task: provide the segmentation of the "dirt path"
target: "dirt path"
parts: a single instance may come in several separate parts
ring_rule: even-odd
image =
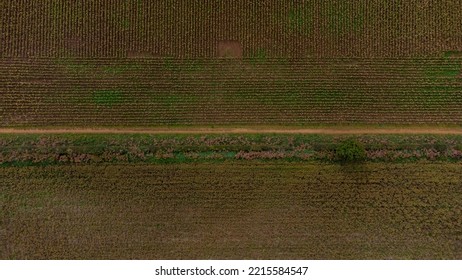
[[[374,128],[308,128],[304,129],[290,128],[286,129],[280,128],[185,128],[133,129],[122,129],[112,128],[92,129],[88,128],[74,129],[18,129],[0,128],[0,134],[261,134],[327,134],[337,135],[346,134],[433,134],[451,134],[462,135],[462,128]]]

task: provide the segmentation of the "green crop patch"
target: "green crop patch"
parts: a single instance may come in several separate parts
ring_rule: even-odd
[[[310,94],[313,98],[315,101],[323,103],[335,103],[345,98],[346,93],[343,92],[338,90],[320,89],[316,90]]]
[[[425,66],[425,73],[428,78],[433,79],[449,78],[452,79],[457,77],[461,73],[462,69],[461,63],[460,63],[456,61],[451,61],[443,62],[443,61],[440,63],[434,64],[427,66]]]
[[[250,60],[249,60],[251,64],[254,64],[261,63],[265,62],[267,58],[267,54],[265,49],[261,48],[258,49],[250,54]]]
[[[448,58],[455,59],[453,58],[460,59],[462,58],[462,51],[446,51],[447,52],[444,52],[443,56],[444,58]]]
[[[98,105],[111,106],[122,102],[123,100],[123,94],[121,91],[115,90],[100,90],[98,91],[94,91],[93,94],[93,101]]]
[[[127,19],[125,19],[121,21],[121,24],[124,29],[126,29],[130,28],[130,21]]]

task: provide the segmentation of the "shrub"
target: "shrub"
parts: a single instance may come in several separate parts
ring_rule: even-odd
[[[350,139],[343,142],[337,147],[336,152],[336,157],[339,161],[346,162],[354,162],[363,161],[366,157],[366,152],[363,146],[358,141]]]

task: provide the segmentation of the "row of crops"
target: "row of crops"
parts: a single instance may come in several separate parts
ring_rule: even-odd
[[[233,40],[240,43],[245,57],[252,57],[262,53],[269,57],[335,57],[339,56],[358,57],[435,56],[447,50],[461,50],[462,40],[462,13],[460,0],[422,1],[395,0],[391,1],[371,0],[346,1],[342,0],[320,0],[302,1],[270,0],[266,1],[250,0],[219,1],[213,0],[173,0],[141,1],[118,0],[80,1],[52,0],[31,1],[27,0],[3,0],[0,4],[0,57],[122,57],[141,54],[186,58],[201,57],[217,57],[217,42],[224,40]]]
[[[285,60],[269,59],[256,60],[202,59],[181,60],[153,58],[149,59],[1,59],[0,64],[0,125],[4,127],[33,126],[77,126],[96,125],[139,126],[203,124],[278,124],[307,125],[317,123],[379,123],[402,124],[409,123],[462,124],[462,89],[461,60],[453,58],[429,59],[308,59]]]

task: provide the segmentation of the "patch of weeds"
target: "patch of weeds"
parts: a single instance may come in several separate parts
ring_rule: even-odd
[[[173,155],[174,155],[174,159],[178,162],[187,162],[188,160],[183,152],[174,152]]]
[[[423,103],[424,107],[427,108],[437,106],[443,103],[449,103],[453,98],[459,94],[462,88],[457,82],[457,78],[461,72],[461,65],[454,61],[449,61],[443,62],[431,65],[424,65],[423,68],[424,74],[426,78],[426,84],[421,89],[421,91],[425,96]]]
[[[435,105],[438,107],[444,103],[449,104],[453,98],[455,96],[461,92],[462,88],[460,87],[454,87],[449,85],[445,86],[427,86],[422,89],[422,93],[425,94],[425,98],[423,98],[424,106],[426,108],[434,107]]]
[[[362,144],[357,141],[353,139],[343,141],[335,150],[336,154],[336,159],[341,162],[357,162],[364,161],[366,158],[366,153],[365,149]]]
[[[335,103],[342,99],[343,99],[344,95],[342,92],[334,90],[326,89],[317,89],[319,90],[315,90],[312,94],[313,98],[316,102],[323,103]]]
[[[175,65],[175,61],[173,57],[165,57],[164,60],[164,69],[171,71],[177,70],[177,66]]]
[[[111,106],[119,103],[122,102],[123,98],[123,94],[121,91],[115,90],[100,90],[98,91],[94,91],[93,94],[93,98],[94,102],[98,105]]]
[[[267,55],[265,49],[259,48],[261,49],[257,49],[257,51],[251,55],[250,60],[250,61],[252,64],[265,62],[267,58]]]
[[[232,159],[236,157],[237,152],[232,151],[228,151],[223,153],[224,157],[228,159]]]
[[[461,72],[461,64],[455,61],[454,62],[450,61],[452,62],[446,62],[435,65],[428,66],[424,67],[425,74],[428,78],[433,79],[448,79],[446,78],[452,79],[456,78]]]
[[[137,65],[133,64],[126,64],[122,65],[107,65],[102,67],[102,71],[105,73],[110,74],[116,74],[114,75],[121,74],[125,73],[130,70],[137,67]]]
[[[203,70],[203,65],[199,62],[201,61],[195,60],[191,60],[185,65],[184,69],[189,72],[194,72]]]
[[[462,58],[462,51],[446,51],[445,53],[444,51],[443,57],[446,58]]]
[[[127,19],[125,19],[121,21],[121,25],[123,29],[129,29],[130,27],[130,21]]]
[[[66,71],[69,71],[75,73],[80,73],[85,72],[91,69],[91,65],[88,63],[76,62],[70,59],[62,58],[64,59],[56,59],[55,62],[56,64],[64,67]]]

